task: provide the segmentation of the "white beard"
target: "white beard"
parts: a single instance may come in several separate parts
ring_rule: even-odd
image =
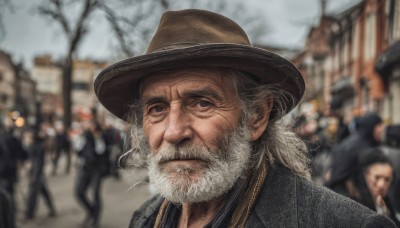
[[[219,148],[214,150],[210,150],[205,147],[190,146],[188,145],[180,147],[171,146],[158,151],[155,156],[149,155],[149,177],[150,181],[156,188],[161,195],[171,202],[180,203],[190,202],[191,203],[207,201],[220,196],[230,190],[235,183],[241,176],[248,167],[251,155],[250,131],[245,127],[238,127],[238,129],[229,135],[222,137],[217,143]],[[159,162],[171,160],[178,158],[183,159],[191,159],[195,158],[203,161],[206,165],[203,171],[199,171],[187,166],[176,166],[167,170],[171,173],[165,173]],[[193,178],[189,175],[192,173],[196,173],[198,177]]]

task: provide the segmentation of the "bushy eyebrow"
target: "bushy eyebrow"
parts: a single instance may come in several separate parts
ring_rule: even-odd
[[[222,101],[223,99],[223,97],[218,92],[213,89],[209,88],[206,88],[202,89],[196,89],[184,92],[183,95],[185,97],[195,98],[202,97],[208,97],[214,100],[218,101]]]
[[[147,106],[152,104],[161,102],[163,103],[167,102],[167,100],[165,96],[144,96],[146,97],[142,97],[142,106]]]
[[[223,96],[213,89],[209,88],[205,88],[201,89],[193,89],[183,92],[182,96],[188,98],[193,98],[208,97],[214,100],[218,101],[222,101],[223,100]],[[163,103],[168,103],[168,102],[167,98],[163,95],[157,95],[155,96],[143,96],[142,99],[142,104],[145,106],[160,102]]]

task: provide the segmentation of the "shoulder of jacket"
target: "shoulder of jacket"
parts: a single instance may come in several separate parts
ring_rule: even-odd
[[[319,186],[301,177],[297,177],[296,186],[297,184],[297,203],[300,213],[316,214],[311,211],[318,211],[319,216],[311,216],[314,224],[326,226],[327,225],[334,225],[341,227],[355,226],[366,227],[395,227],[391,220],[385,216],[379,215],[375,212],[353,200],[347,197],[341,195],[323,186]],[[304,216],[299,216],[299,220],[303,220]],[[302,221],[307,224],[307,221]],[[303,207],[303,210],[299,209]]]
[[[151,220],[155,220],[155,218],[162,203],[164,199],[163,197],[157,194],[148,200],[139,208],[133,213],[130,225],[129,227],[133,228],[134,227],[145,227],[145,224],[149,224],[156,221],[149,221]]]
[[[361,226],[364,228],[364,227],[367,228],[396,228],[396,226],[394,222],[386,216],[375,213],[369,216],[364,220],[364,224]]]

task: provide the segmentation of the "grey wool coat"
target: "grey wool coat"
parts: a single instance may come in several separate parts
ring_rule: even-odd
[[[387,217],[376,213],[356,202],[350,199],[335,193],[324,187],[318,186],[303,178],[297,176],[292,173],[286,168],[278,166],[269,170],[262,190],[255,205],[253,213],[249,217],[246,227],[250,228],[265,227],[274,228],[285,227],[301,228],[328,227],[332,227],[342,228],[347,227],[396,228],[395,224]],[[163,200],[162,196],[155,196],[147,202],[133,214],[129,228],[145,227],[153,227],[159,208]]]

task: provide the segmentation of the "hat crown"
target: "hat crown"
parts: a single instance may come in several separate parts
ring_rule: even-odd
[[[193,9],[187,9],[189,10],[175,11],[167,11],[162,16],[157,30],[151,41],[147,50],[147,53],[157,52],[159,51],[183,47],[193,46],[202,44],[221,43],[227,43],[245,45],[250,46],[250,42],[246,34],[238,24],[226,17],[212,12]]]

